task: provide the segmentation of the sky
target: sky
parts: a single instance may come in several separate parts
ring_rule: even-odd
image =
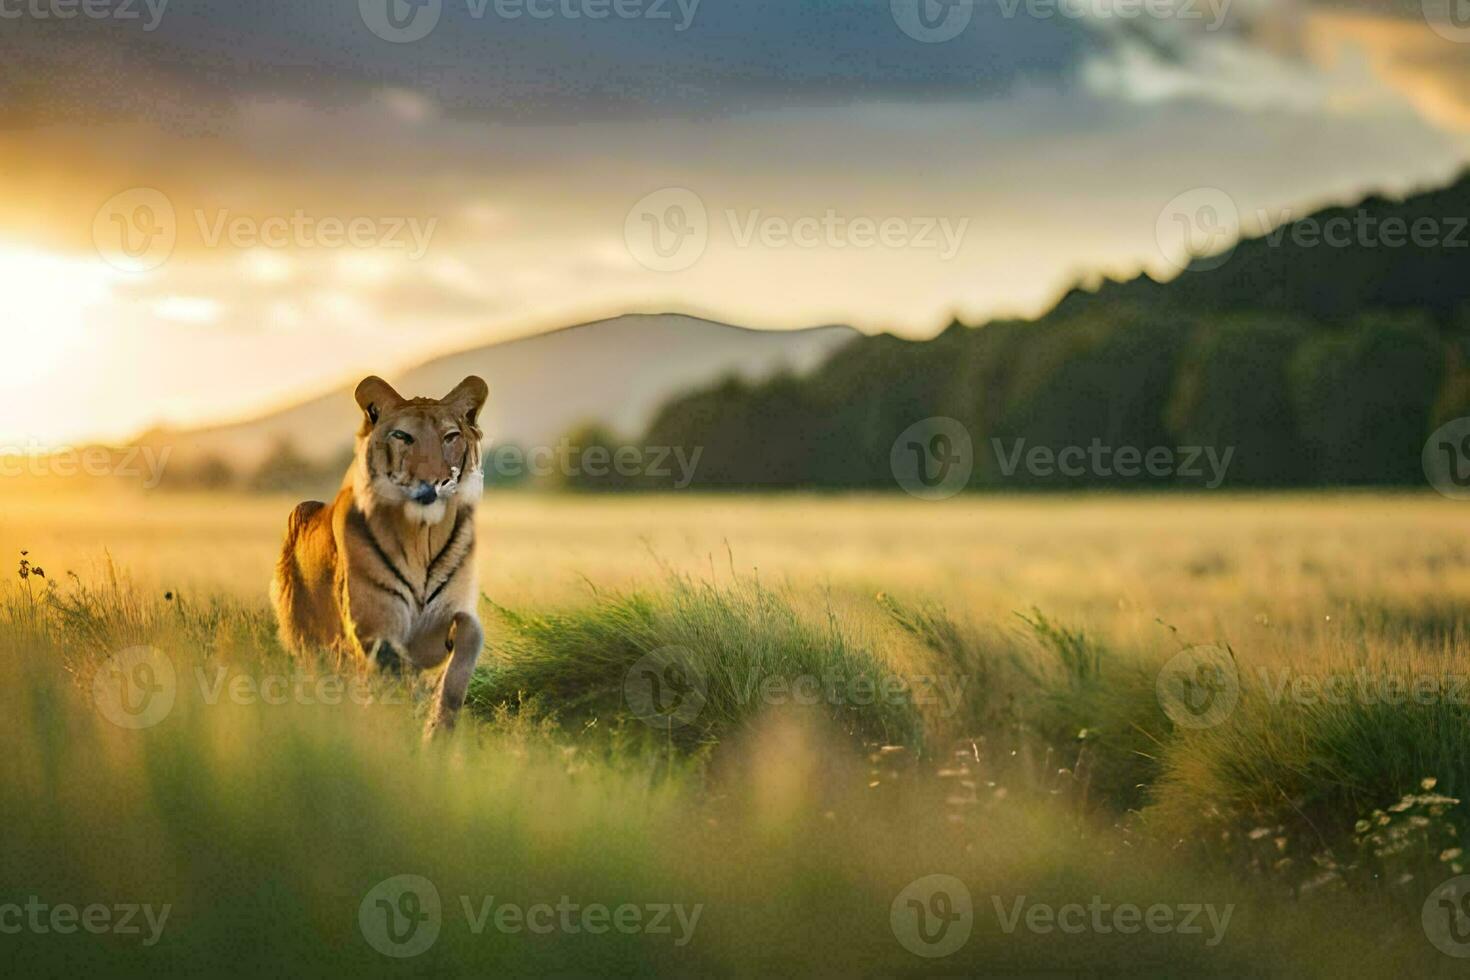
[[[258,0],[0,0],[0,392],[0,447],[25,452],[92,438],[123,439],[155,424],[191,425],[239,418],[369,373],[388,374],[446,351],[626,312],[682,311],[767,330],[836,323],[923,339],[953,320],[1040,314],[1069,285],[1101,276],[1176,275],[1192,221],[1252,230],[1329,203],[1444,184],[1470,165],[1470,25],[1463,0],[1360,3],[1230,0]]]

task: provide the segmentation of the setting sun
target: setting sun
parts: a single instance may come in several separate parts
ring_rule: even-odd
[[[0,359],[0,384],[7,402],[5,438],[25,432],[37,452],[76,431],[78,420],[97,410],[93,392],[68,392],[67,364],[72,357],[88,361],[98,346],[99,337],[89,337],[89,330],[103,331],[107,325],[97,315],[112,293],[116,273],[97,261],[48,253],[28,246],[0,243],[0,294],[7,309],[6,356]]]

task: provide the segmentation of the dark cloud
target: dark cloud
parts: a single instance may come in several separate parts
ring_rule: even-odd
[[[2,106],[11,126],[95,112],[171,115],[179,126],[204,125],[189,106],[252,96],[291,97],[326,105],[356,101],[364,88],[399,87],[428,93],[448,111],[535,122],[637,114],[721,115],[770,105],[795,106],[898,99],[973,98],[1002,91],[1020,79],[1045,79],[1072,71],[1094,41],[1076,21],[1005,17],[995,3],[977,2],[966,29],[946,43],[920,43],[900,30],[887,0],[702,0],[685,30],[676,30],[688,11],[675,0],[510,0],[586,9],[588,4],[665,12],[669,18],[501,17],[493,0],[477,18],[469,0],[444,0],[436,29],[417,43],[389,44],[368,30],[356,0],[306,3],[299,0],[173,0],[152,32],[136,21],[25,18],[7,22],[0,36],[0,77],[9,93]]]

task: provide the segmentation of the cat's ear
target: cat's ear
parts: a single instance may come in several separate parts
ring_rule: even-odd
[[[364,428],[370,429],[377,424],[383,413],[392,409],[403,403],[404,399],[384,380],[376,376],[369,376],[361,381],[355,390],[355,400],[364,413]]]
[[[478,427],[478,416],[488,397],[488,386],[484,380],[477,376],[467,377],[442,399],[442,403],[449,406],[472,427]]]

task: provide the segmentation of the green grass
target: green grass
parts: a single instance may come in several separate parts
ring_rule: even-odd
[[[801,701],[820,702],[822,715],[839,729],[873,743],[901,742],[918,748],[922,742],[921,720],[907,678],[848,633],[830,611],[816,624],[801,618],[785,596],[749,579],[724,587],[672,574],[659,593],[594,594],[589,604],[557,612],[528,614],[497,607],[495,611],[505,628],[489,659],[478,671],[468,700],[472,710],[516,709],[530,699],[582,735],[610,736],[609,744],[626,751],[632,743],[674,745],[690,751],[708,750],[747,724],[765,708]]]
[[[1160,831],[1196,841],[1203,855],[1244,862],[1254,870],[1266,869],[1291,882],[1420,887],[1425,876],[1457,874],[1461,864],[1439,856],[1470,841],[1459,798],[1470,791],[1470,703],[1458,702],[1452,667],[1426,663],[1413,672],[1402,662],[1395,667],[1383,664],[1306,675],[1315,678],[1338,676],[1355,685],[1359,677],[1416,676],[1445,681],[1419,704],[1410,696],[1396,704],[1381,698],[1376,682],[1369,697],[1339,695],[1344,688],[1300,698],[1280,695],[1279,681],[1262,683],[1246,674],[1239,708],[1219,727],[1177,736],[1171,743],[1148,815]],[[1372,823],[1405,797],[1444,796],[1445,803],[1422,807],[1412,846],[1382,855],[1355,831],[1361,820]],[[1264,856],[1249,835],[1253,830],[1273,845]]]
[[[1109,647],[1036,611],[1010,623],[968,623],[938,608],[879,597],[863,622],[833,612],[824,598],[740,581],[725,586],[677,577],[645,592],[593,593],[584,602],[553,610],[485,609],[492,636],[465,721],[451,741],[426,745],[419,738],[428,685],[349,676],[353,696],[326,704],[320,684],[339,679],[324,662],[294,660],[277,647],[265,607],[203,597],[144,595],[116,579],[0,592],[0,796],[6,801],[0,901],[171,903],[172,913],[156,947],[123,937],[24,933],[0,937],[16,975],[206,971],[225,974],[862,974],[1084,972],[1109,974],[1308,975],[1453,969],[1419,928],[1419,901],[1451,871],[1440,855],[1461,840],[1458,803],[1469,757],[1460,710],[1392,711],[1354,707],[1282,710],[1249,685],[1229,723],[1206,731],[1176,731],[1154,697],[1155,657]],[[580,904],[675,903],[703,909],[689,943],[670,935],[472,932],[459,900],[555,904],[563,895]],[[1236,905],[1222,942],[1195,935],[1004,932],[992,902],[1009,908],[1024,902]],[[392,961],[370,947],[358,926],[358,907],[377,882],[405,873],[433,880],[445,905],[440,939],[418,958]],[[974,934],[945,960],[916,958],[895,939],[889,907],[909,882],[938,872],[962,879],[975,899]],[[177,678],[173,708],[153,726],[131,731],[111,723],[93,699],[93,681],[118,651],[142,645],[159,649]],[[627,698],[629,670],[653,654],[655,669],[699,678],[701,709],[677,726],[651,724]],[[944,670],[972,679],[954,705],[865,698],[861,677],[916,678]],[[1359,870],[1309,890],[1281,856],[1303,865],[1325,849]],[[830,678],[833,694],[810,706],[768,692],[800,675]],[[1310,846],[1275,845],[1293,819],[1313,834]]]

